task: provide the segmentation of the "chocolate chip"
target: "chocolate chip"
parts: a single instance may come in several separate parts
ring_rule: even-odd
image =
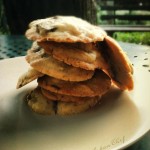
[[[39,26],[40,25],[36,25],[36,32],[39,33],[40,33]]]
[[[50,29],[45,32],[55,32],[57,29],[57,27],[54,27]]]
[[[134,58],[138,57],[139,56],[134,56]]]
[[[35,52],[35,53],[40,51],[40,47],[37,48],[32,51]]]
[[[60,90],[60,86],[59,88],[58,86],[53,84],[54,85],[50,85],[53,87],[57,90]]]
[[[143,59],[146,60],[148,60],[148,58]]]
[[[53,103],[53,109],[55,113],[56,115],[57,113],[57,109],[58,103],[59,102],[55,101]]]
[[[32,95],[33,91],[27,95],[26,98],[27,103],[28,101],[37,102],[37,99],[32,97]]]
[[[149,65],[141,65],[144,67],[149,67]]]
[[[27,101],[31,100],[32,96],[31,98],[31,93],[27,95],[26,98]]]

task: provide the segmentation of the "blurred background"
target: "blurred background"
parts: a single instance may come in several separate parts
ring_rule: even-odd
[[[52,1],[48,0],[0,0],[0,34],[13,34],[17,35],[24,34],[27,28],[29,23],[33,20],[47,17],[55,15],[73,15],[84,19],[94,24],[100,25],[107,31],[109,35],[113,36],[116,40],[127,42],[141,44],[150,45],[150,0],[56,0]]]

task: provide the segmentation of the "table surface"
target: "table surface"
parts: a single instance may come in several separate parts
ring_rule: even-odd
[[[0,35],[0,60],[8,58],[14,58],[12,57],[22,56],[26,55],[26,52],[29,47],[30,49],[31,43],[31,41],[27,40],[24,36],[20,35]],[[144,63],[148,63],[148,65],[149,67],[150,66],[149,62],[150,56],[150,47],[148,46],[133,44],[129,43],[119,42],[119,43],[124,49],[127,53],[130,59],[133,63],[134,66],[134,59],[140,59],[139,55],[142,53],[145,54],[145,59],[143,59]],[[128,150],[150,150],[150,130],[146,135],[139,140],[139,141],[127,148],[125,149]],[[133,50],[133,52],[131,52],[133,49],[136,50],[136,54]],[[148,67],[148,71],[150,72],[150,68]]]

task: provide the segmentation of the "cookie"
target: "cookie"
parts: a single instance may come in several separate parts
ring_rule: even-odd
[[[49,101],[47,98],[42,95],[40,88],[38,88],[34,89],[28,96],[27,99],[27,103],[28,105],[34,112],[45,115],[51,115],[55,114],[55,103],[53,101]]]
[[[68,81],[83,81],[89,79],[93,76],[94,72],[94,71],[85,70],[80,68],[75,67],[66,64],[61,61],[59,61],[55,59],[50,55],[46,54],[42,48],[38,47],[33,47],[29,50],[28,50],[26,58],[27,62],[34,68],[40,72],[49,76],[55,77],[55,78]]]
[[[100,49],[107,62],[109,67],[106,71],[109,74],[113,81],[115,85],[117,85],[120,89],[125,90],[132,90],[134,85],[133,82],[133,75],[132,77],[133,72],[133,68],[130,61],[127,56],[122,49],[118,43],[112,38],[108,36],[106,36],[103,42],[100,42],[99,44],[101,48]]]
[[[65,102],[59,101],[57,104],[57,114],[63,116],[69,115],[76,114],[87,111],[88,110],[92,108],[100,101],[100,97],[96,96],[97,97],[89,97],[89,99],[85,101],[86,102],[80,104],[73,102]]]
[[[46,41],[65,42],[69,42],[73,43],[76,42],[91,43],[89,42],[103,41],[104,37],[106,36],[106,32],[101,28],[97,26],[91,24],[86,21],[76,17],[72,16],[56,16],[47,18],[44,19],[40,19],[33,21],[29,24],[29,28],[26,32],[26,37],[31,40],[38,41]]]
[[[54,92],[60,94],[68,95],[72,96],[85,97],[89,97],[100,96],[107,92],[109,89],[111,85],[111,80],[103,71],[99,70],[97,70],[92,78],[88,80],[79,82],[71,82],[67,81],[59,80],[55,78],[47,76],[44,76],[38,79],[38,85],[43,88],[52,92]]]
[[[39,77],[43,76],[44,74],[32,68],[29,68],[28,71],[21,75],[18,80],[16,88],[18,89],[31,82]]]
[[[81,42],[73,43],[61,43],[49,41],[45,41],[41,42],[38,42],[39,45],[44,48],[44,51],[48,54],[52,55],[55,59],[62,61],[67,64],[71,65],[75,67],[79,67],[88,70],[94,70],[97,68],[101,68],[99,69],[105,68],[106,64],[104,59],[101,54],[99,50],[96,48],[95,43],[79,43]]]
[[[91,108],[95,105],[100,101],[100,97],[90,97],[84,101],[84,103],[69,102],[57,101],[58,102],[49,100],[44,96],[42,94],[40,88],[37,88],[31,92],[27,99],[27,103],[30,108],[35,112],[39,114],[46,115],[55,115],[53,114],[60,115],[70,115],[80,113],[85,111]]]
[[[72,102],[80,104],[84,103],[88,100],[92,98],[88,97],[82,97],[70,96],[56,93],[52,92],[49,91],[42,88],[41,87],[41,91],[44,96],[48,99],[54,101],[59,101],[68,102]]]

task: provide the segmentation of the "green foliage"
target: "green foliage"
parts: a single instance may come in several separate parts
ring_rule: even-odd
[[[150,32],[115,32],[113,35],[114,38],[119,41],[134,43],[139,44],[150,45]]]

